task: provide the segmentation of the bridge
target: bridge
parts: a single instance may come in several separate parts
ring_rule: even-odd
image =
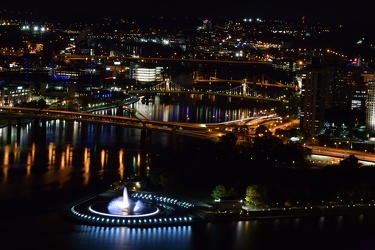
[[[153,131],[172,133],[178,135],[189,136],[199,138],[205,138],[217,141],[222,136],[230,132],[242,140],[253,138],[255,134],[248,134],[232,130],[231,128],[237,128],[245,125],[253,126],[256,124],[260,124],[264,121],[278,118],[273,115],[267,115],[260,117],[254,117],[233,121],[229,121],[220,123],[208,124],[200,124],[173,122],[152,121],[144,118],[134,117],[114,116],[95,114],[88,112],[80,112],[59,110],[30,108],[18,107],[0,106],[0,118],[22,120],[20,119],[53,120],[57,119],[91,123],[103,124],[117,126],[123,126]],[[346,155],[353,154],[365,165],[373,165],[375,161],[375,155],[370,153],[345,149],[337,149],[314,145],[316,146],[306,146],[311,148],[314,155],[322,155],[334,157],[341,159],[346,157]],[[133,113],[137,111],[129,107],[129,112]]]
[[[258,86],[266,88],[269,87],[284,88],[289,89],[293,89],[298,92],[299,88],[297,85],[281,83],[280,81],[277,81],[263,74],[261,76],[257,77],[253,77],[253,79],[243,78],[245,79],[221,79],[216,77],[216,75],[212,76],[195,71],[191,74],[191,75],[194,81],[194,83],[210,83],[208,84],[217,83],[232,83],[241,84],[239,85],[245,84],[249,86]]]
[[[190,88],[186,87],[174,82],[169,79],[165,79],[165,81],[152,86],[148,86],[143,88],[137,89],[133,89],[128,91],[129,94],[137,95],[150,94],[165,93],[188,94],[213,95],[249,99],[280,102],[282,99],[282,94],[278,94],[281,95],[273,98],[268,96],[266,88],[269,87],[273,87],[289,89],[298,90],[298,87],[279,83],[274,84],[265,82],[266,83],[256,82],[250,82],[245,79],[243,80],[233,80],[229,81],[220,79],[212,79],[208,80],[200,79],[194,81],[197,82],[230,82],[228,83],[235,82],[239,84],[228,89],[220,88],[209,88],[197,86],[194,86]],[[265,88],[258,90],[253,87],[256,85],[258,85]]]
[[[285,84],[263,75],[252,79],[221,79],[216,77],[216,71],[214,76],[209,76],[195,70],[190,76],[194,86],[190,87],[184,86],[178,82],[173,82],[165,76],[163,81],[157,83],[152,87],[132,89],[127,92],[130,94],[138,95],[164,93],[189,94],[212,95],[224,96],[228,97],[269,101],[281,101],[283,94],[279,92],[270,94],[274,88],[294,90],[298,92],[299,88],[296,84]],[[170,61],[185,62],[210,63],[215,64],[219,63],[240,64],[257,64],[272,65],[272,62],[265,61],[243,60],[219,60],[205,59],[183,58],[167,58],[153,57],[111,56],[64,54],[54,54],[54,58],[59,61],[69,61],[80,60],[86,62],[108,62],[119,61],[117,62],[134,61],[144,63],[152,63],[159,64],[164,61]],[[213,88],[201,87],[205,83],[209,84]],[[219,87],[220,84],[222,86],[226,84],[225,88]]]
[[[253,135],[249,135],[227,129],[229,124],[201,124],[191,123],[169,122],[149,120],[135,110],[125,105],[121,107],[127,110],[131,117],[121,116],[114,116],[95,114],[88,112],[82,112],[61,110],[32,108],[18,107],[0,106],[0,116],[10,121],[11,119],[19,121],[22,119],[47,120],[66,120],[91,123],[103,124],[117,126],[123,126],[152,131],[164,132],[200,138],[208,138],[214,141],[216,141],[222,136],[230,132],[242,137],[253,137]]]

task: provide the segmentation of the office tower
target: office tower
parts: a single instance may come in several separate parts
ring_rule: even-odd
[[[320,124],[324,119],[324,103],[325,85],[326,81],[324,68],[320,66],[313,66],[311,67],[307,67],[303,70],[302,75],[301,103],[300,123],[300,127],[304,129],[312,134],[316,133]]]
[[[369,132],[374,133],[375,131],[375,81],[372,81],[368,83],[367,97],[366,104],[366,127]]]
[[[354,117],[354,113],[361,113],[369,112],[373,109],[371,107],[372,97],[367,94],[368,84],[373,80],[373,72],[358,66],[339,66],[308,65],[302,72],[301,106],[300,127],[313,134],[317,134],[327,124],[337,127],[344,126],[349,127],[359,123],[352,120],[359,117]],[[370,114],[367,114],[366,121],[370,122],[369,118]],[[367,98],[369,103],[365,104]]]

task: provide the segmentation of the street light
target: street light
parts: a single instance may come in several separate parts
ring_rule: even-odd
[[[315,137],[312,137],[312,150],[313,152],[313,147],[315,143]]]
[[[347,146],[348,147],[344,148],[344,160],[346,157],[346,150],[349,149],[349,141],[345,141],[347,142]]]

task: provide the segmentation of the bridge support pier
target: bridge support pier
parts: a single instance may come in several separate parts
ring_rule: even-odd
[[[7,144],[10,144],[11,142],[11,136],[12,126],[12,122],[11,118],[8,118],[7,133]]]
[[[33,126],[38,127],[39,127],[39,118],[34,118],[33,121]]]
[[[119,105],[116,110],[116,114],[114,115],[119,116],[124,116],[124,110],[123,106]]]
[[[152,132],[151,130],[143,129],[142,128],[141,135],[141,149],[149,149],[151,147],[152,139]]]
[[[17,139],[16,137],[17,142],[20,142],[21,134],[21,128],[22,122],[21,118],[17,118],[17,123],[16,121],[17,127],[16,125],[17,133]]]
[[[46,132],[47,130],[46,119],[44,119],[34,118],[32,122],[32,131],[34,139],[37,143],[41,145],[45,145],[46,141]]]
[[[8,125],[7,125],[9,129],[11,129],[12,123],[12,118],[10,117],[8,117],[7,122]]]

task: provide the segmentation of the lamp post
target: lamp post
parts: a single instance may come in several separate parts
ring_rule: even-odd
[[[312,137],[312,151],[313,153],[313,148],[315,141],[315,137]]]
[[[344,159],[346,159],[346,153],[348,148],[349,150],[349,141],[345,141],[347,142],[347,146],[344,150]]]

